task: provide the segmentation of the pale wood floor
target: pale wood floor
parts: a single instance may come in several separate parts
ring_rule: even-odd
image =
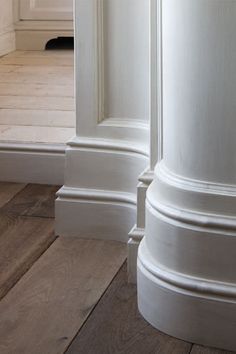
[[[63,51],[16,51],[0,58],[0,141],[5,142],[24,142],[29,143],[33,142],[44,143],[65,143],[74,135],[75,129],[75,112],[73,51]]]
[[[168,336],[152,328],[140,315],[137,308],[136,287],[127,283],[126,268],[126,245],[116,242],[93,240],[84,240],[76,238],[62,238],[54,236],[54,199],[58,186],[27,185],[21,184],[0,183],[0,354],[112,354],[225,354],[230,352],[201,347]]]

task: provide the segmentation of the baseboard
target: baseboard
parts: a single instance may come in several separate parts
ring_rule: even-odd
[[[128,248],[128,280],[130,283],[137,284],[137,258],[139,245],[145,234],[145,212],[146,196],[147,190],[149,186],[152,182],[154,177],[153,176],[153,171],[148,168],[144,170],[144,171],[138,178],[139,182],[137,188],[137,219],[136,223],[129,233]]]
[[[110,141],[94,139],[77,139],[70,142],[66,152],[66,163],[65,186],[59,191],[56,203],[56,231],[58,235],[99,238],[121,241],[127,243],[129,231],[136,221],[136,182],[140,173],[148,165],[148,159],[145,153],[135,148],[135,144],[126,144],[116,141]]]
[[[145,245],[145,240],[143,240],[139,249],[138,266],[138,305],[140,311],[147,321],[157,328],[165,333],[183,340],[203,345],[215,347],[232,351],[236,351],[235,325],[236,311],[236,288],[235,284],[224,283],[213,280],[208,280],[174,272],[167,269],[164,269],[153,260]]]
[[[6,55],[7,54],[15,50],[15,33],[14,29],[10,28],[5,28],[1,34],[0,32],[0,56]]]
[[[0,143],[0,181],[27,183],[52,184],[63,185],[64,181],[65,148],[65,145],[34,144],[12,143]]]
[[[127,266],[128,274],[128,279],[129,283],[136,284],[137,282],[137,261],[138,249],[141,242],[145,234],[145,229],[143,228],[139,228],[135,225],[129,233],[128,248],[128,268]]]
[[[58,197],[56,201],[56,233],[61,236],[87,238],[91,238],[113,240],[124,242],[127,242],[129,229],[135,220],[136,214],[136,203],[133,195],[128,195],[127,193],[80,189],[76,188],[69,188],[63,187],[58,193]]]
[[[236,241],[235,197],[236,193],[235,185],[211,183],[192,179],[175,174],[166,167],[162,160],[156,168],[154,181],[147,191],[145,236],[141,242],[138,253],[138,269],[137,273],[139,310],[142,314],[153,326],[170,335],[186,341],[229,350],[236,350],[235,326],[236,308],[236,275],[235,271],[236,261],[235,255]]]
[[[73,21],[20,21],[15,24],[16,34],[16,50],[44,50],[47,42],[51,39],[59,37],[74,37],[73,25]]]

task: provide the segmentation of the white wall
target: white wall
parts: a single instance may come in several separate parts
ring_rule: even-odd
[[[13,1],[11,0],[0,0],[0,55],[3,55],[14,50],[15,48],[15,33],[13,23],[14,23],[13,16]]]

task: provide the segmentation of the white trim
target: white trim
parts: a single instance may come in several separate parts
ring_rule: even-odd
[[[38,144],[16,143],[0,143],[0,181],[47,184],[55,184],[62,185],[64,181],[65,145],[61,144],[62,145]]]
[[[86,138],[75,136],[66,144],[70,147],[82,148],[99,150],[114,151],[132,153],[148,157],[148,153],[146,152],[144,148],[140,147],[140,145],[132,143],[133,142],[128,141],[107,139],[102,139]]]
[[[232,351],[236,350],[235,336],[233,335],[235,327],[236,305],[235,294],[236,296],[236,288],[233,284],[203,279],[171,271],[156,263],[152,258],[145,245],[143,240],[139,249],[138,264],[138,306],[140,311],[147,321],[163,332],[186,341],[208,346],[212,346]],[[158,303],[158,306],[149,306],[154,303]]]
[[[129,193],[125,193],[113,191],[103,191],[91,189],[81,189],[70,187],[63,186],[57,193],[58,198],[71,199],[77,199],[89,201],[89,200],[101,202],[108,202],[119,203],[130,204],[134,206],[136,206],[136,200],[133,194]]]
[[[56,201],[56,233],[61,236],[87,238],[108,239],[123,242],[127,242],[128,236],[128,232],[135,218],[136,210],[135,199],[133,195],[126,193],[122,193],[114,191],[102,191],[67,187],[63,187],[58,193],[58,197]]]
[[[236,285],[232,283],[226,283],[218,281],[203,279],[205,278],[199,278],[184,274],[178,273],[163,267],[163,265],[160,265],[155,261],[145,245],[145,242],[143,242],[140,247],[139,252],[139,261],[146,270],[156,278],[172,286],[175,286],[184,290],[193,292],[199,296],[203,296],[209,298],[214,298],[223,297],[229,299],[223,299],[226,301],[235,302],[236,292]]]

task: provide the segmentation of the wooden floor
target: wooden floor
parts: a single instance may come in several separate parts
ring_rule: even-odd
[[[74,135],[75,127],[74,75],[73,51],[63,51],[16,51],[0,58],[0,141],[5,142],[24,142],[29,143],[33,142],[44,143],[65,143]]]
[[[54,236],[54,196],[59,186],[26,185],[20,184],[0,183],[0,354],[112,354],[221,354],[229,352],[205,348],[170,337],[152,328],[140,315],[137,310],[136,287],[127,283],[126,268],[126,246],[121,243],[97,240],[83,240],[76,238],[60,238]]]

